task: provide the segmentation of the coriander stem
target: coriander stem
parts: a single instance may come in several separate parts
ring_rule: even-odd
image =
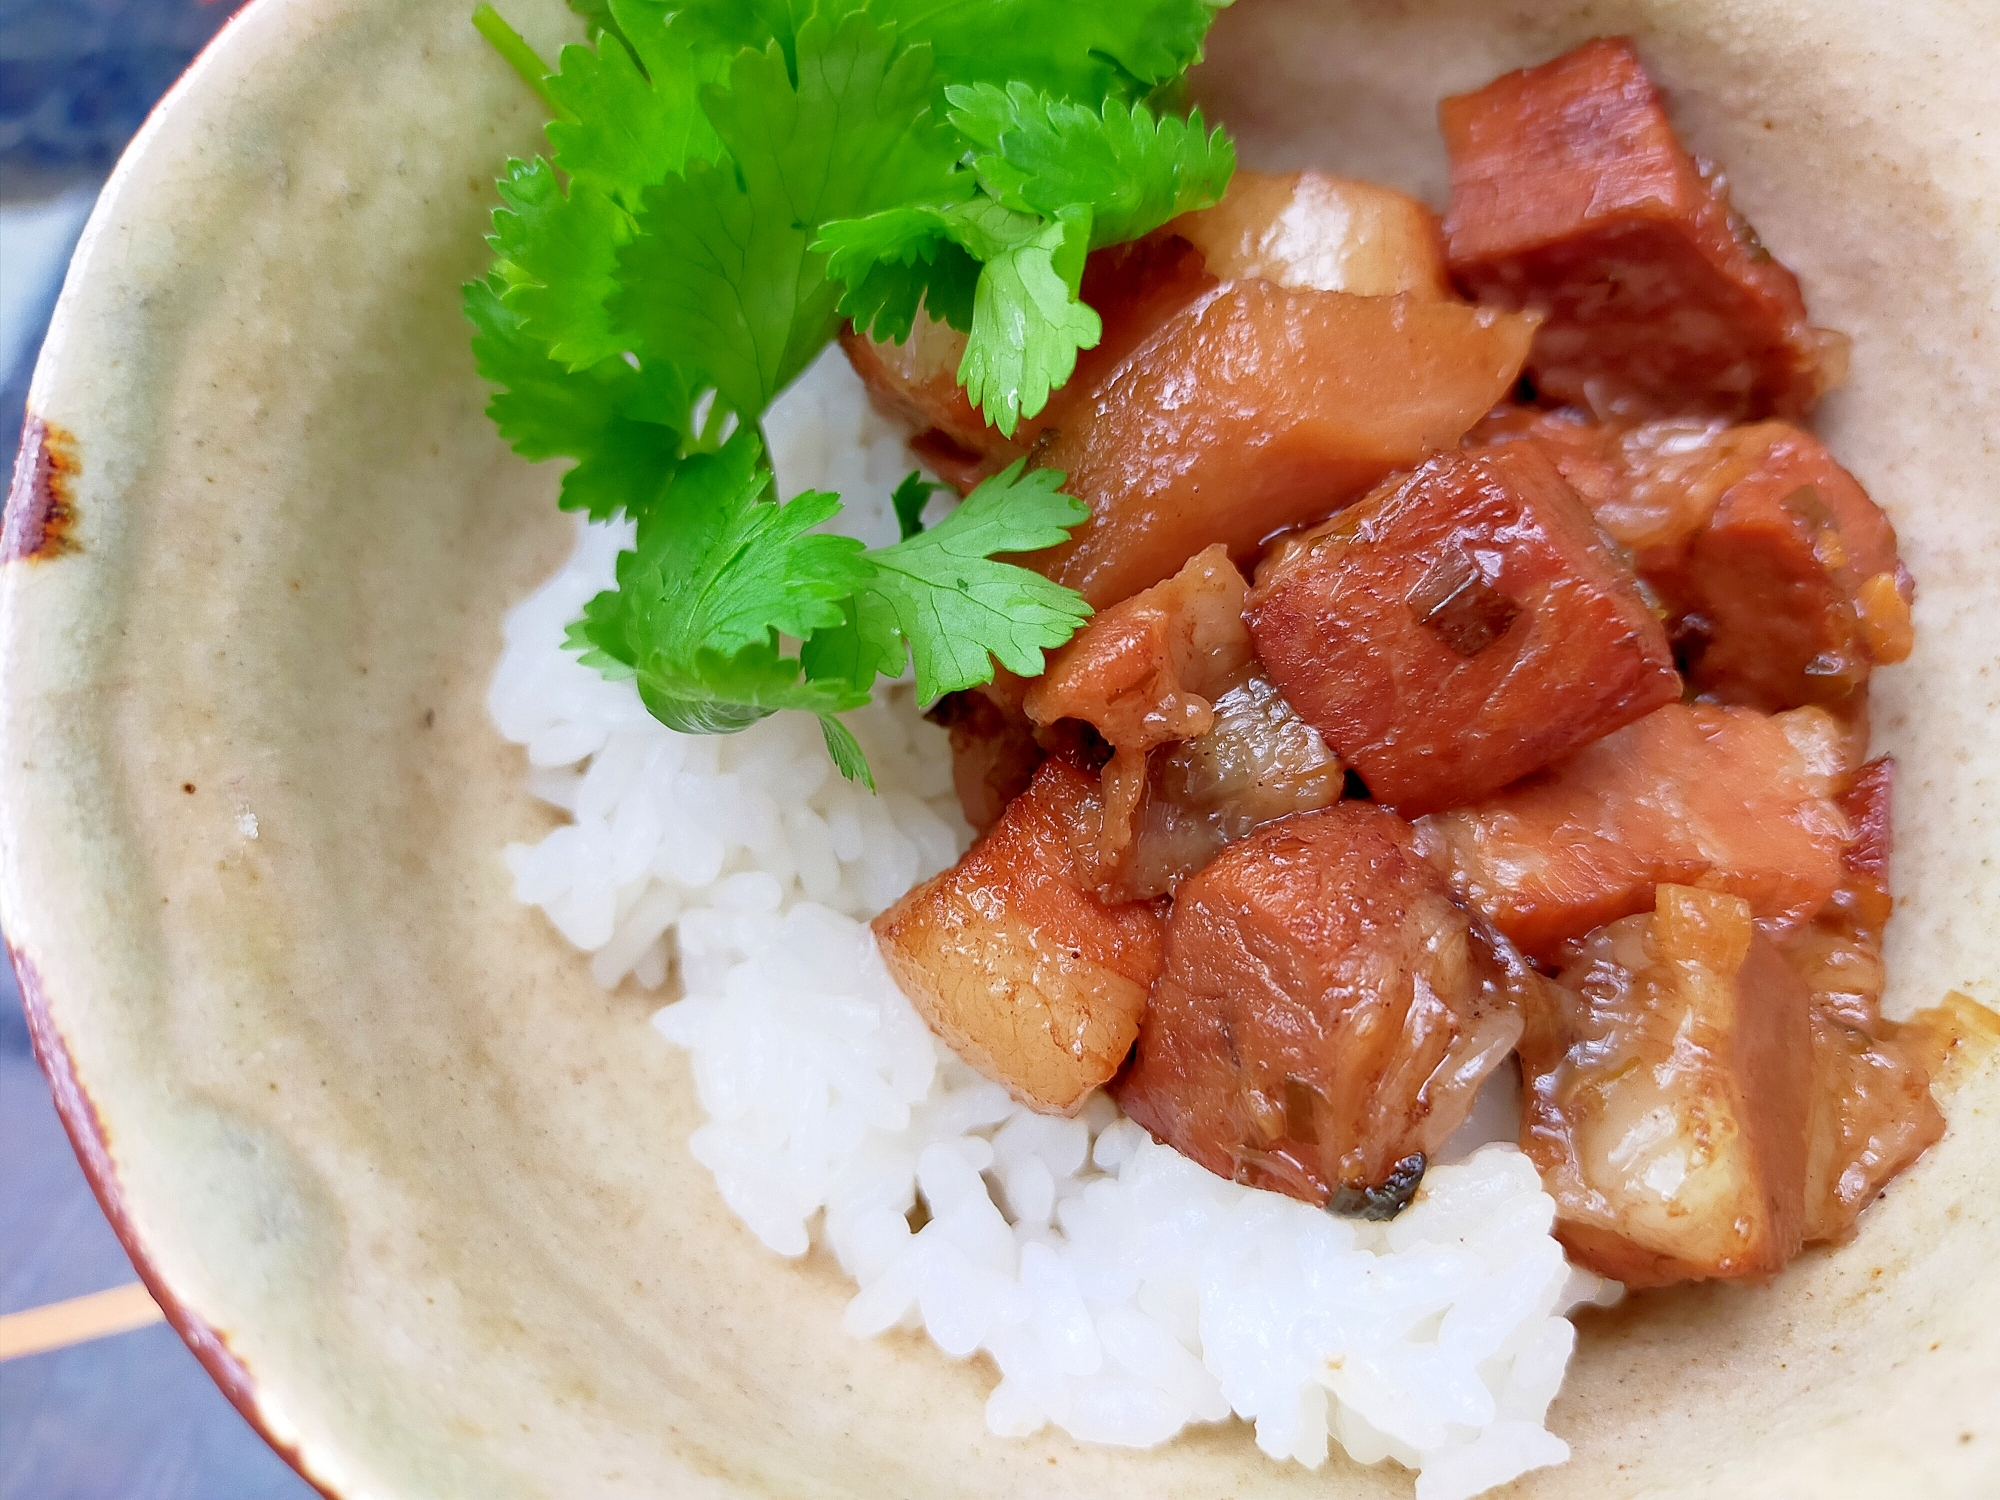
[[[480,3],[472,14],[472,25],[557,116],[567,114],[549,93],[545,82],[549,71],[529,43],[488,3]]]

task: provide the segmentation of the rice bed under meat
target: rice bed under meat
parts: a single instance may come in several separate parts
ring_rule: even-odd
[[[1051,1423],[1079,1439],[1136,1446],[1159,1444],[1191,1422],[1249,1419],[1265,1453],[1317,1467],[1335,1443],[1361,1464],[1389,1458],[1419,1470],[1418,1500],[1459,1500],[1569,1454],[1544,1423],[1575,1341],[1565,1310],[1618,1289],[1565,1263],[1535,1169],[1513,1144],[1488,1143],[1429,1173],[1412,1207],[1387,1225],[1341,1220],[1289,1198],[1228,1183],[1155,1142],[1099,1094],[1075,1121],[1028,1113],[935,1041],[876,957],[866,921],[916,882],[952,864],[970,838],[952,794],[944,734],[923,722],[906,687],[850,717],[884,791],[875,797],[834,774],[809,716],[780,714],[735,737],[679,736],[650,718],[630,682],[609,683],[562,648],[564,627],[611,577],[628,527],[583,526],[574,557],[505,621],[506,647],[488,701],[500,732],[527,749],[529,790],[572,818],[537,844],[506,849],[516,893],[587,953],[598,983],[662,986],[676,954],[682,998],[654,1016],[661,1035],[688,1051],[707,1120],[689,1143],[733,1211],[776,1253],[797,1257],[821,1241],[859,1285],[840,1322],[854,1336],[919,1326],[954,1359],[985,1351],[1001,1374],[986,1408],[994,1432],[1022,1436]],[[848,523],[873,544],[895,537],[885,498],[912,461],[835,348],[766,417],[782,491],[833,488],[849,498]],[[910,1211],[920,1199],[929,1219],[912,1233]]]

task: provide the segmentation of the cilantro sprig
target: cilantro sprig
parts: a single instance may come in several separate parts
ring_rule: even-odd
[[[817,714],[841,771],[867,781],[866,760],[837,716],[866,702],[876,677],[913,671],[925,699],[990,680],[995,663],[1031,676],[1089,613],[1079,596],[999,557],[1052,547],[1087,513],[1052,472],[1010,468],[926,531],[920,517],[931,488],[913,474],[893,498],[904,539],[877,551],[820,529],[840,511],[838,496],[815,492],[780,501],[758,422],[847,321],[881,338],[907,339],[919,316],[941,317],[968,335],[958,379],[1003,433],[1040,411],[1102,329],[1079,295],[1085,256],[1218,199],[1235,164],[1227,136],[1167,107],[1223,0],[572,0],[590,43],[563,47],[552,72],[488,5],[474,22],[550,106],[549,158],[507,164],[493,221],[491,272],[464,290],[478,369],[499,389],[488,410],[502,435],[526,458],[570,457],[559,503],[599,520],[630,516],[637,539],[618,561],[617,586],[591,601],[569,641],[599,671],[632,678],[653,715],[684,732],[730,732],[786,708]]]

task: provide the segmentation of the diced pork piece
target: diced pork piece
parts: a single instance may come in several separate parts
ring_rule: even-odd
[[[1806,1242],[1843,1241],[1851,1235],[1859,1216],[1890,1182],[1942,1136],[1946,1121],[1930,1093],[1930,1075],[1921,1059],[1893,1033],[1881,1037],[1845,1024],[1833,1010],[1814,1006],[1811,1015],[1813,1077],[1808,1137],[1804,1232]]]
[[[1168,226],[1202,253],[1208,272],[1223,282],[1256,277],[1283,286],[1375,296],[1404,293],[1436,300],[1454,300],[1438,220],[1428,207],[1413,198],[1382,186],[1312,171],[1275,175],[1238,169],[1220,203],[1181,217]]]
[[[1267,825],[1229,848],[1180,887],[1169,923],[1166,968],[1154,989],[1133,1063],[1113,1087],[1124,1110],[1164,1142],[1221,1175],[1350,1213],[1387,1218],[1409,1201],[1429,1156],[1462,1120],[1480,1084],[1512,1048],[1523,1027],[1516,987],[1538,977],[1489,943],[1452,899],[1441,877],[1415,850],[1410,826],[1382,807],[1346,802]]]
[[[1768,717],[1745,709],[1673,703],[1478,804],[1428,817],[1419,826],[1424,847],[1450,870],[1455,891],[1533,958],[1553,961],[1567,944],[1614,920],[1652,909],[1661,883],[1695,886],[1741,897],[1772,936],[1797,930],[1812,919],[1836,889],[1850,829],[1825,780],[1787,733],[1791,716]]]
[[[1101,317],[1102,329],[1097,345],[1079,352],[1073,374],[1036,416],[1023,420],[1011,437],[1001,434],[971,405],[957,379],[967,337],[944,323],[920,314],[909,340],[899,346],[850,331],[841,340],[851,363],[861,376],[879,410],[918,433],[914,445],[939,476],[964,492],[1016,459],[1170,317],[1216,285],[1217,278],[1205,270],[1200,253],[1182,239],[1165,233],[1093,253],[1087,260],[1079,297]]]
[[[1411,817],[1477,799],[1681,696],[1668,642],[1628,569],[1605,545],[1586,508],[1537,447],[1521,444],[1439,456],[1294,541],[1261,570],[1246,611],[1260,659],[1289,702],[1363,778],[1375,798]]]
[[[1201,736],[1159,749],[1151,758],[1145,795],[1139,807],[1132,845],[1103,894],[1119,899],[1145,899],[1173,893],[1183,879],[1205,867],[1226,845],[1279,818],[1330,806],[1343,796],[1345,769],[1316,730],[1299,718],[1273,684],[1254,669],[1214,700],[1212,728]]]
[[[1852,1234],[1857,1218],[1889,1182],[1941,1136],[1945,1121],[1929,1090],[1930,1076],[1923,1043],[1881,1017],[1880,1003],[1886,979],[1880,941],[1892,908],[1888,880],[1894,763],[1885,757],[1864,766],[1838,800],[1854,832],[1843,853],[1840,884],[1811,926],[1787,940],[1783,955],[1810,991],[1814,1069],[1807,1175],[1805,1237],[1808,1242],[1844,1240]]]
[[[1411,297],[1366,297],[1281,287],[1255,279],[1224,285],[1174,316],[1069,413],[1036,456],[1038,462],[1068,475],[1065,488],[1093,510],[1066,543],[1023,560],[1101,608],[1170,576],[1192,555],[1220,542],[1244,565],[1270,535],[1326,516],[1389,474],[1453,444],[1512,386],[1532,333],[1532,318]]]
[[[1024,699],[1027,717],[1045,727],[1066,719],[1088,722],[1114,751],[1103,777],[1104,816],[1099,852],[1105,862],[1117,861],[1131,840],[1133,818],[1145,789],[1148,754],[1155,746],[1208,734],[1214,723],[1213,702],[1246,674],[1252,653],[1242,614],[1246,584],[1219,544],[1190,559],[1176,575],[1098,613],[1050,662]]]
[[[1541,393],[1603,414],[1668,415],[1701,412],[1737,418],[1803,415],[1844,374],[1845,343],[1810,327],[1797,279],[1767,252],[1733,208],[1722,175],[1684,150],[1629,40],[1598,39],[1541,66],[1502,76],[1474,93],[1443,100],[1439,114],[1451,160],[1451,200],[1444,227],[1451,271],[1482,302],[1546,313],[1529,368]]]
[[[1914,587],[1898,556],[1894,526],[1816,437],[1785,422],[1739,426],[1700,420],[1597,424],[1574,412],[1538,413],[1514,407],[1491,415],[1466,439],[1472,449],[1525,441],[1545,451],[1589,505],[1601,527],[1632,553],[1638,574],[1657,594],[1693,687],[1714,699],[1775,712],[1810,704],[1839,704],[1851,701],[1872,667],[1902,661],[1913,641],[1909,610]]]
[[[1579,1263],[1633,1287],[1774,1273],[1798,1253],[1803,1237],[1813,1057],[1807,991],[1755,926],[1748,902],[1725,894],[1663,884],[1653,914],[1627,917],[1591,935],[1553,990],[1550,1009],[1532,1017],[1520,1049],[1525,1105],[1521,1143],[1557,1204],[1556,1234]]]
[[[1148,903],[1106,904],[1079,882],[1072,829],[1098,816],[1095,780],[1063,762],[1050,759],[1037,773],[1027,792],[1010,803],[994,828],[953,867],[912,891],[872,923],[884,962],[931,1029],[969,1063],[1033,1109],[1071,1114],[1119,1068],[1132,1044],[1163,955],[1163,920]]]
[[[1641,562],[1674,618],[1690,682],[1698,691],[1720,701],[1775,711],[1806,704],[1844,704],[1864,685],[1873,666],[1904,660],[1914,641],[1909,608],[1914,586],[1898,558],[1893,527],[1864,491],[1812,435],[1779,423],[1754,431],[1755,466],[1723,492],[1715,509],[1678,557]]]
[[[976,688],[946,695],[927,716],[948,730],[955,791],[967,821],[976,832],[984,833],[995,824],[1008,804],[1025,790],[1047,753],[1034,737],[1034,725],[1018,707],[1008,707]]]

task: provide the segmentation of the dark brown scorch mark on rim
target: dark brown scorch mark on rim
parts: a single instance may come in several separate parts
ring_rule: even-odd
[[[27,413],[0,534],[0,563],[22,560],[40,560],[79,550],[73,534],[76,521],[73,487],[81,466],[75,436],[32,412]]]
[[[30,958],[9,942],[6,953],[18,980],[33,1051],[49,1082],[57,1112],[91,1188],[136,1271],[168,1321],[238,1411],[292,1468],[327,1500],[341,1499],[309,1472],[297,1447],[274,1437],[264,1425],[256,1405],[255,1385],[249,1371],[229,1346],[225,1333],[207,1324],[178,1301],[141,1240],[125,1204],[102,1118],[78,1077],[68,1045],[54,1025],[37,968]],[[10,498],[6,535],[13,536],[13,512]]]

